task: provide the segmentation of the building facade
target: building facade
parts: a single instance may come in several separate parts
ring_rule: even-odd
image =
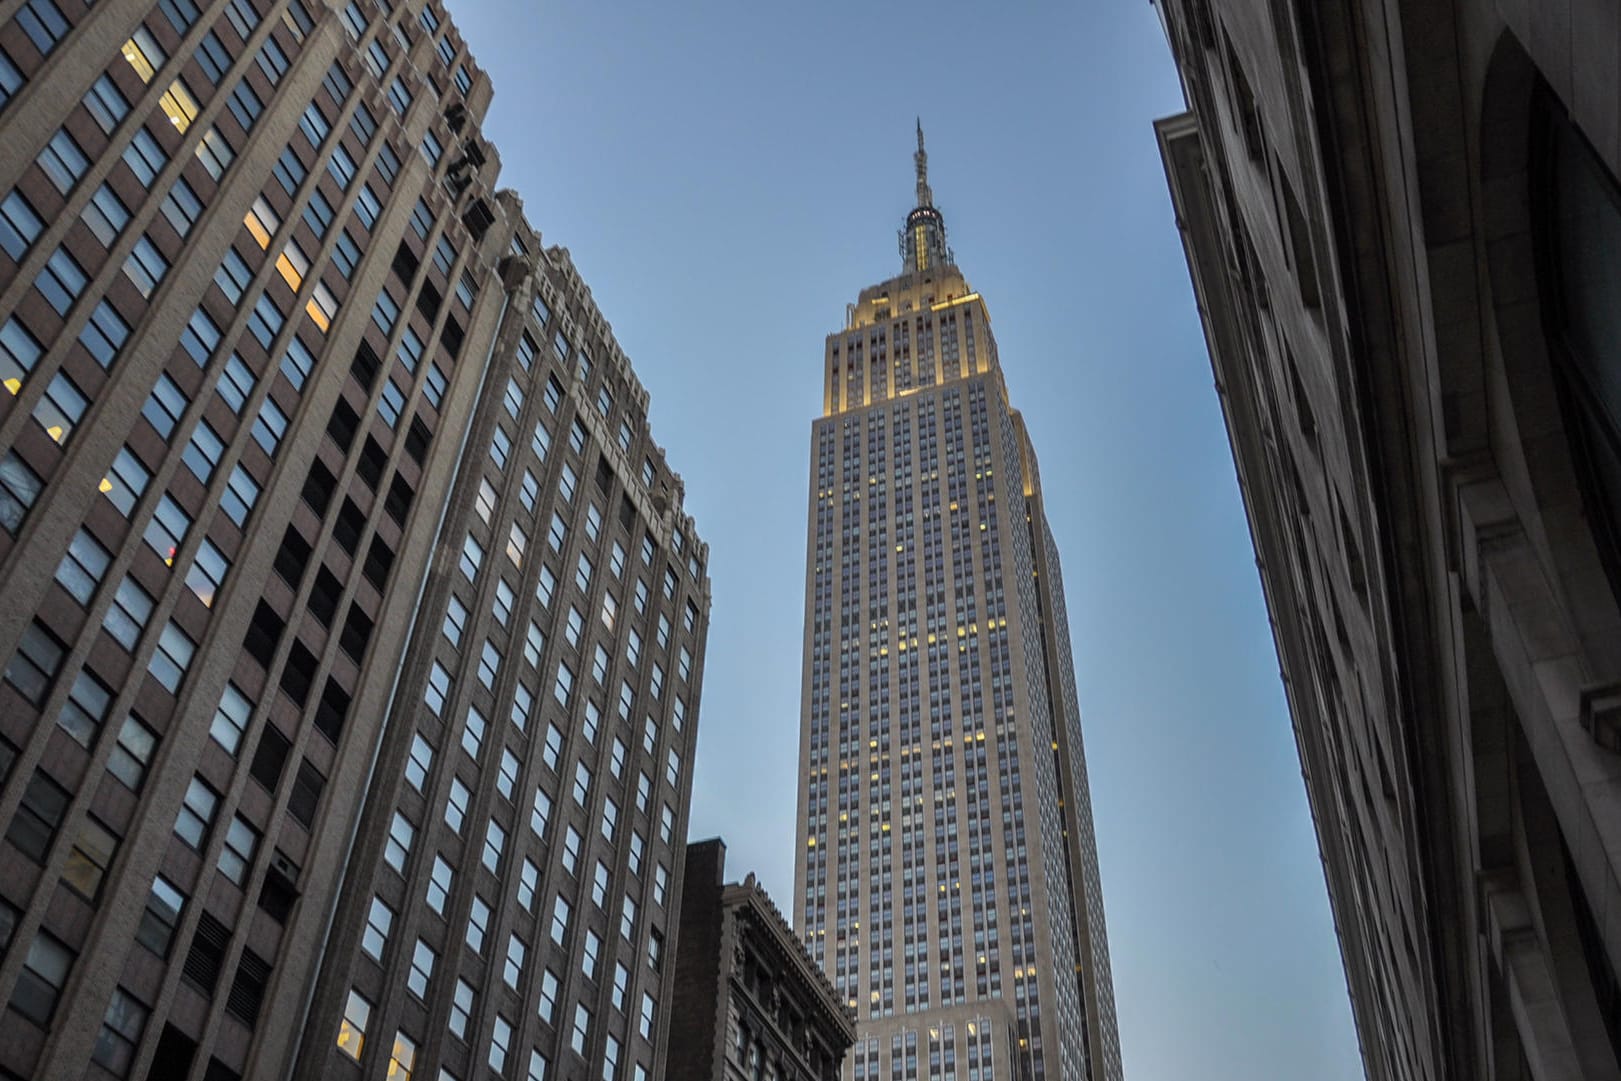
[[[956,268],[929,185],[919,127],[916,204],[900,234],[902,274],[861,291],[842,328],[826,340],[823,414],[812,427],[795,912],[797,931],[860,1020],[847,1079],[1067,1080],[1120,1078],[1120,1061],[1101,895],[1058,556],[1045,516],[1034,451],[1006,390],[985,303]]]
[[[682,487],[647,430],[647,398],[563,248],[544,248],[513,193],[494,190],[500,160],[479,130],[491,91],[437,0],[324,6],[298,0],[27,0],[0,10],[0,509],[0,866],[0,1077],[487,1076],[657,1076],[671,973],[661,950],[678,894],[708,603],[707,552],[681,508]]]
[[[1191,111],[1157,125],[1271,616],[1368,1077],[1383,1080],[1621,1078],[1621,831],[1617,680],[1621,677],[1621,332],[1621,6],[1611,0],[1265,3],[1248,0],[1157,0]]]
[[[855,1018],[752,873],[741,882],[725,883],[725,845],[719,838],[687,845],[674,990],[681,1004],[671,1030],[665,1081],[835,1081],[855,1035]]]

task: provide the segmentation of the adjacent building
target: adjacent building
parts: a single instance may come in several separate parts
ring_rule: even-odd
[[[725,844],[718,839],[687,844],[674,991],[680,1004],[671,1031],[665,1081],[835,1081],[855,1034],[854,1011],[845,1005],[752,872],[741,882],[725,883]]]
[[[1621,221],[1621,7],[1612,0],[1266,3],[1255,0],[1157,0],[1191,111],[1158,124],[1159,137],[1256,547],[1368,1076],[1379,1080],[1621,1078],[1621,681]]]
[[[671,960],[708,608],[707,552],[682,509],[683,488],[648,431],[644,392],[564,249],[543,246],[513,193],[494,190],[499,157],[479,131],[491,90],[437,0],[321,5],[299,0],[28,0],[7,6],[0,34],[0,648],[0,1076],[230,1079],[237,1077],[658,1077],[670,1008]]]
[[[840,329],[826,337],[823,411],[812,427],[795,913],[798,932],[859,1021],[846,1079],[1114,1080],[1121,1071],[1104,917],[1058,554],[1047,522],[1034,450],[1008,395],[985,302],[956,267],[927,178],[927,159],[918,127],[916,205],[900,233],[901,274],[861,291]]]

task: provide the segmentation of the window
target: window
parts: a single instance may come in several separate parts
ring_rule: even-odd
[[[610,873],[607,865],[599,859],[596,863],[591,895],[593,903],[600,909],[606,909],[606,900],[610,883]]]
[[[531,828],[538,837],[544,839],[552,807],[551,797],[542,789],[537,788],[535,801],[531,815]]]
[[[435,952],[425,939],[418,938],[406,982],[409,990],[419,998],[426,998],[437,956]]]
[[[574,681],[574,673],[566,662],[560,660],[554,686],[554,697],[564,708],[568,707]]]
[[[445,915],[445,910],[453,880],[452,868],[441,855],[436,854],[431,876],[427,888],[426,898],[428,906],[441,916]]]
[[[123,267],[125,274],[144,298],[150,298],[169,268],[168,261],[146,235],[142,235],[136,242]]]
[[[94,818],[87,816],[79,829],[78,836],[70,852],[62,873],[63,882],[93,903],[97,900],[101,883],[116,850],[119,838]]]
[[[448,672],[439,661],[434,660],[425,694],[425,701],[434,715],[440,715],[451,690],[452,682]]]
[[[159,957],[166,958],[185,902],[185,895],[172,883],[160,874],[154,878],[148,899],[136,932],[136,940]]]
[[[483,548],[470,533],[465,539],[459,564],[460,570],[469,582],[476,582],[483,554]]]
[[[195,645],[172,619],[165,626],[159,638],[157,647],[149,663],[148,672],[171,693],[176,693],[185,676],[195,650]]]
[[[397,1030],[391,1052],[390,1060],[386,1076],[391,1081],[410,1081],[416,1058],[417,1044],[402,1030]]]
[[[132,714],[125,719],[107,764],[108,772],[133,791],[139,791],[146,767],[149,762],[157,741],[156,733],[142,722],[136,715]]]
[[[577,477],[569,463],[564,463],[561,468],[559,487],[559,491],[565,502],[572,502],[577,488]]]
[[[385,845],[384,859],[388,866],[402,875],[414,840],[415,828],[403,812],[396,810],[392,820],[388,839]]]
[[[508,800],[512,799],[516,784],[520,767],[519,761],[509,748],[503,747],[499,765],[498,790],[502,796]]]
[[[13,451],[7,451],[0,461],[0,525],[8,534],[15,535],[43,487],[42,479]]]
[[[600,958],[602,939],[595,931],[588,928],[585,932],[584,937],[581,967],[584,978],[595,981],[597,968]]]
[[[533,695],[522,682],[514,684],[514,697],[511,712],[511,719],[514,726],[521,732],[526,732],[528,722],[533,706]],[[531,629],[535,628],[532,622]]]
[[[177,819],[174,832],[192,848],[199,851],[203,848],[208,828],[211,823],[219,802],[218,794],[199,777],[194,776],[191,780]]]
[[[137,128],[132,137],[132,142],[121,157],[143,187],[152,188],[158,174],[167,162],[169,158],[146,128]]]
[[[558,946],[566,946],[572,911],[572,907],[562,894],[558,894],[554,902],[551,924],[551,938]]]
[[[447,611],[443,626],[443,633],[453,647],[459,647],[465,627],[468,615],[466,607],[456,595],[451,595],[447,605]]]
[[[478,669],[478,679],[488,689],[493,691],[502,659],[501,653],[492,640],[487,638],[481,652]]]
[[[80,605],[88,605],[110,562],[111,555],[86,529],[80,528],[69,543],[68,549],[57,569],[55,579]]]
[[[449,1018],[450,1031],[459,1038],[465,1040],[475,999],[474,989],[464,978],[458,978],[453,997]]]
[[[495,1020],[488,1052],[488,1064],[498,1075],[503,1069],[509,1051],[512,1035],[512,1026],[503,1015],[497,1014]]]
[[[75,678],[73,686],[58,718],[58,725],[83,747],[90,748],[111,703],[111,691],[87,668],[83,668]]]
[[[484,865],[493,874],[499,874],[500,864],[504,850],[506,837],[505,832],[497,822],[493,819],[488,822],[481,859]]]
[[[129,220],[129,211],[110,186],[103,183],[92,196],[80,218],[103,246],[110,249]],[[22,252],[42,228],[42,224],[21,195],[14,191],[0,206],[0,245],[19,262]]]
[[[453,778],[447,800],[445,812],[445,820],[455,833],[460,834],[470,800],[470,791],[459,778]]]
[[[575,1016],[570,1041],[570,1047],[578,1054],[584,1058],[589,1041],[591,1020],[591,1012],[583,1002],[576,1006]]]
[[[74,952],[46,931],[39,931],[30,946],[10,1001],[11,1008],[41,1028],[49,1026],[56,1005],[75,958]]]
[[[346,1003],[337,1039],[337,1047],[358,1062],[361,1056],[372,1007],[371,1003],[352,988]]]
[[[532,911],[539,878],[539,871],[537,866],[526,857],[522,865],[517,894],[518,904],[527,911]]]
[[[639,1031],[642,1037],[650,1042],[653,1040],[653,1034],[655,1023],[656,1001],[651,993],[646,992],[642,994],[639,1024]]]
[[[621,1041],[611,1034],[606,1037],[601,1075],[602,1081],[615,1081],[617,1076],[621,1051]]]
[[[368,915],[361,945],[364,952],[376,961],[381,962],[394,917],[394,912],[380,896],[374,896]]]
[[[259,839],[259,833],[240,815],[235,815],[231,823],[220,854],[219,868],[226,877],[238,885],[243,885]]]
[[[225,443],[206,420],[200,420],[194,429],[183,452],[183,460],[198,481],[206,487],[210,481],[225,448]]]
[[[59,248],[51,256],[35,281],[36,288],[57,313],[65,316],[86,285],[88,278],[76,260],[63,248]]]
[[[406,777],[409,783],[420,792],[425,792],[427,777],[432,765],[433,755],[432,747],[420,732],[415,732],[413,736],[412,744],[405,770]]]
[[[514,931],[510,936],[503,971],[503,979],[514,992],[518,991],[526,953],[525,944]]]
[[[521,569],[525,549],[527,542],[527,535],[519,524],[514,520],[509,531],[509,539],[506,551],[509,559],[514,566]]]
[[[73,137],[64,129],[59,129],[36,159],[39,166],[62,195],[67,196],[90,165],[88,159]]]
[[[123,94],[108,75],[102,74],[86,94],[83,101],[86,108],[96,120],[104,133],[110,135],[129,110],[129,105]]]
[[[581,852],[583,838],[579,832],[571,825],[566,829],[561,863],[564,870],[571,875],[577,874],[578,864]]]

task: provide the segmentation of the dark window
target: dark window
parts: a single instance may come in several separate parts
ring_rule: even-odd
[[[387,454],[374,437],[367,435],[357,466],[358,473],[368,486],[375,491],[379,487],[383,473],[387,465]]]
[[[303,499],[314,511],[317,517],[324,517],[326,511],[336,487],[336,479],[327,467],[319,459],[311,462],[303,489]]]
[[[343,587],[341,582],[327,567],[322,566],[317,575],[309,597],[308,607],[324,626],[329,627],[335,615]]]
[[[288,802],[289,813],[307,828],[312,826],[321,795],[324,789],[325,778],[314,764],[305,758],[300,764]]]
[[[183,966],[183,976],[207,995],[211,995],[215,987],[230,934],[228,928],[210,913],[204,911],[201,915]]]
[[[290,741],[273,725],[267,724],[260,738],[250,769],[251,776],[271,792],[275,791],[279,784],[290,749]]]
[[[8,840],[30,860],[43,866],[52,841],[64,815],[70,799],[69,793],[41,770],[36,769],[32,776],[6,834]]]
[[[268,603],[260,600],[244,641],[245,649],[267,670],[270,666],[285,625],[285,621],[275,613]]]
[[[280,680],[281,689],[300,707],[306,704],[318,665],[318,659],[302,642],[295,639],[289,651]]]
[[[361,534],[364,529],[366,522],[364,514],[352,500],[346,497],[338,514],[334,525],[333,536],[351,557],[357,550]]]
[[[296,590],[312,552],[312,546],[295,527],[290,524],[284,533],[281,545],[277,552],[274,563],[277,573]]]
[[[363,338],[358,346],[352,368],[358,381],[369,393],[375,385],[376,380],[381,368],[381,360],[373,347]]]
[[[407,432],[406,441],[406,451],[419,465],[423,462],[432,436],[432,432],[419,416],[414,416]]]
[[[355,603],[351,603],[343,628],[340,643],[343,651],[358,663],[362,660],[374,626],[373,620]]]
[[[414,494],[412,488],[401,475],[396,475],[390,486],[385,502],[385,510],[397,523],[403,526]]]
[[[368,551],[364,566],[365,577],[380,591],[384,588],[395,554],[380,537],[374,537]]]
[[[327,430],[340,449],[347,452],[359,426],[359,416],[346,400],[340,398],[334,406]]]
[[[315,727],[335,744],[339,741],[351,702],[351,697],[334,679],[328,678],[315,718]]]
[[[227,1000],[227,1011],[248,1025],[250,1029],[255,1025],[262,1005],[265,991],[271,971],[271,965],[251,949],[244,949]]]

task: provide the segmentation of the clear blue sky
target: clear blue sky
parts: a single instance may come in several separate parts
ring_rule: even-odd
[[[652,430],[687,483],[687,502],[712,550],[713,603],[691,835],[725,835],[734,877],[756,869],[786,912],[791,909],[809,433],[820,402],[823,343],[861,287],[897,272],[895,232],[912,203],[913,116],[921,114],[929,140],[931,181],[961,267],[988,302],[1011,395],[1029,422],[1065,567],[1127,1081],[1346,1080],[1362,1076],[1299,767],[1228,449],[1150,123],[1182,106],[1167,48],[1147,0],[792,4],[737,0],[450,0],[453,12],[497,91],[486,129],[503,154],[502,184],[516,189],[547,242],[567,246],[652,396]]]

